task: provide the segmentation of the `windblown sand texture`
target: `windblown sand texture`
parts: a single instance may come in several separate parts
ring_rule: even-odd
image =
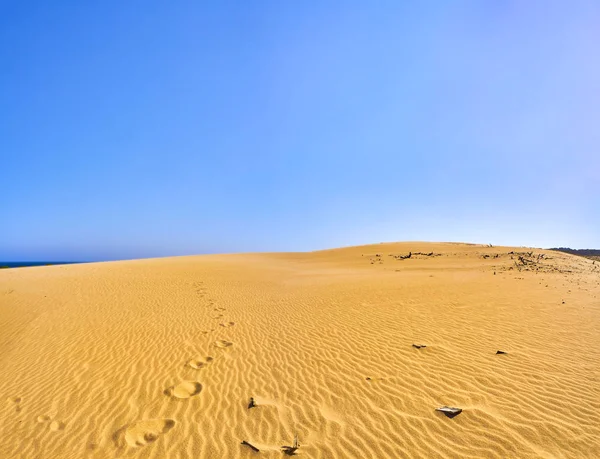
[[[308,253],[291,253],[200,256],[2,270],[0,274],[0,458],[223,458],[282,457],[281,445],[291,445],[296,432],[300,441],[299,458],[484,458],[600,458],[600,265],[589,259],[536,249],[414,242],[381,244]],[[464,409],[452,419],[434,410],[445,405]],[[242,443],[242,439],[261,450],[258,454]],[[251,396],[257,406],[247,408]]]

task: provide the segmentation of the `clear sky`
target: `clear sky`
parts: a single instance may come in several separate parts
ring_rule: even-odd
[[[413,240],[462,241],[512,245],[600,247],[600,4],[596,1],[396,1],[194,2],[33,0],[28,2],[4,1],[0,6],[0,223],[0,260],[99,260],[217,252],[307,250],[385,241]]]

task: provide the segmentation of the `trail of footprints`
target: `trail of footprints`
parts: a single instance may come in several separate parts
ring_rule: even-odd
[[[176,421],[172,419],[153,419],[149,420],[141,420],[125,426],[113,434],[116,445],[126,444],[131,447],[141,447],[154,442],[169,431],[176,425]],[[199,395],[202,391],[203,387],[200,382],[192,380],[186,380],[166,388],[163,393],[167,397],[178,400],[185,400]],[[190,358],[184,365],[194,370],[203,370],[210,366],[215,358],[211,356]],[[213,346],[217,349],[224,349],[233,346],[232,342],[222,339],[214,341]],[[206,297],[207,291],[202,282],[196,282],[193,286],[197,294],[202,298]],[[222,307],[214,307],[213,311],[218,314],[211,319],[221,319],[225,316],[221,313],[227,310]],[[226,328],[234,326],[235,322],[225,321],[218,325]],[[208,307],[214,306],[214,301],[209,299]],[[210,331],[203,329],[202,334],[207,335]],[[215,331],[214,327],[210,332]]]

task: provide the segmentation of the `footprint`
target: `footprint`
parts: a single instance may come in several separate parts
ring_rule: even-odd
[[[41,415],[37,417],[37,422],[39,423],[43,423],[47,422],[51,420],[50,416],[46,415]]]
[[[235,325],[235,323],[233,322],[228,322],[224,323],[220,323],[219,325],[223,327],[230,327]]]
[[[195,359],[191,359],[185,364],[188,366],[194,369],[198,370],[206,366],[212,362],[213,361],[213,357],[209,356],[205,358]]]
[[[219,348],[226,348],[231,346],[234,344],[231,342],[229,342],[225,340],[218,340],[215,342],[215,346]]]
[[[60,431],[64,429],[65,427],[65,423],[61,421],[57,420],[55,420],[50,423],[50,430],[55,431]]]
[[[174,427],[176,421],[169,419],[157,419],[155,420],[149,420],[139,421],[126,427],[125,432],[125,441],[129,446],[134,447],[144,446],[157,440],[161,434],[165,434]]]
[[[215,319],[219,319],[223,317],[223,314],[220,314],[214,317],[211,318]]]
[[[21,400],[22,402],[22,398],[18,396],[7,397],[7,402],[12,403],[15,405],[15,410],[16,412],[20,412],[22,409],[22,407],[20,405]]]
[[[200,383],[192,381],[184,381],[177,385],[167,388],[164,392],[165,395],[176,398],[182,399],[186,399],[194,396],[200,393],[202,389],[202,385]]]

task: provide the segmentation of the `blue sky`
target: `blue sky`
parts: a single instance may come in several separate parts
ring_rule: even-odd
[[[0,196],[0,260],[99,260],[219,252],[305,250],[396,240],[464,241],[511,245],[600,247],[600,59],[600,5],[596,2],[501,1],[403,2],[181,2],[56,1],[4,2],[0,6],[0,175],[4,191]]]

